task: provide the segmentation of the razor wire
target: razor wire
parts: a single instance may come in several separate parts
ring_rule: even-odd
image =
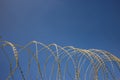
[[[0,41],[0,55],[4,55],[4,58],[8,64],[7,71],[9,73],[6,73],[5,80],[119,80],[120,78],[120,59],[109,52],[104,50],[94,49],[84,49],[76,48],[72,46],[65,46],[63,47],[56,44],[55,43],[46,45],[40,42],[34,41],[32,41],[27,44],[23,46],[7,41]]]

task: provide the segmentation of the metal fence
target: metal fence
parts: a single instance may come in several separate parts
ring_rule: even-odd
[[[62,47],[56,44],[50,44],[46,45],[42,43],[36,41],[32,41],[27,44],[23,46],[13,43],[6,41],[0,41],[0,54],[3,60],[2,61],[0,64],[1,65],[5,66],[4,68],[0,68],[0,74],[5,74],[3,75],[4,76],[0,75],[0,79],[11,80],[119,80],[120,78],[120,59],[109,52],[104,50],[92,49],[84,49],[76,48],[72,46],[66,46]]]

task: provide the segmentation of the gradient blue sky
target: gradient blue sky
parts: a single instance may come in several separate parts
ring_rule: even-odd
[[[71,45],[76,47],[88,49],[90,48],[94,48],[107,50],[114,53],[116,56],[120,57],[120,1],[118,0],[0,0],[0,36],[1,34],[3,40],[7,40],[18,44],[24,45],[33,40],[36,40],[43,43],[47,44],[51,43],[55,43],[62,46]]]
[[[42,42],[46,44],[52,43],[56,43],[62,46],[69,45],[70,45],[81,48],[94,48],[110,50],[115,51],[119,54],[120,54],[120,4],[119,6],[120,2],[119,0],[0,0],[0,34],[3,38],[5,40],[11,41],[16,43],[25,45],[27,43],[32,40],[36,40]]]

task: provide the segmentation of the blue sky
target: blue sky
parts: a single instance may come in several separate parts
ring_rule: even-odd
[[[119,6],[120,2],[119,0],[0,0],[0,37],[1,35],[3,40],[7,40],[18,44],[24,45],[33,40],[37,40],[38,41],[46,44],[55,43],[59,45],[64,46],[71,45],[79,48],[83,48],[87,49],[92,48],[103,49],[111,52],[115,55],[119,57],[120,57],[120,4]]]
[[[1,0],[0,11],[0,35],[4,38],[2,39],[14,42],[15,42],[19,44],[23,44],[23,45],[29,42],[29,41],[36,40],[42,42],[46,44],[52,43],[56,43],[60,45],[70,45],[81,48],[95,48],[111,50],[116,51],[120,54],[120,41],[120,35],[119,37],[120,31],[120,4],[119,6],[120,1],[118,0],[91,0],[93,1],[85,0],[35,0],[7,0]]]

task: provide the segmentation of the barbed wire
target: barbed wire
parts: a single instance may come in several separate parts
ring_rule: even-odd
[[[8,67],[9,69],[8,73],[10,73],[6,76],[5,80],[41,80],[118,80],[120,77],[119,78],[120,72],[120,59],[109,52],[104,50],[92,49],[84,49],[76,48],[72,46],[66,46],[62,47],[56,44],[55,43],[46,45],[40,42],[34,41],[29,42],[29,43],[24,46],[19,45],[8,41],[0,41],[0,52],[5,55],[5,59],[8,61],[9,65]],[[11,54],[13,55],[11,58]]]

